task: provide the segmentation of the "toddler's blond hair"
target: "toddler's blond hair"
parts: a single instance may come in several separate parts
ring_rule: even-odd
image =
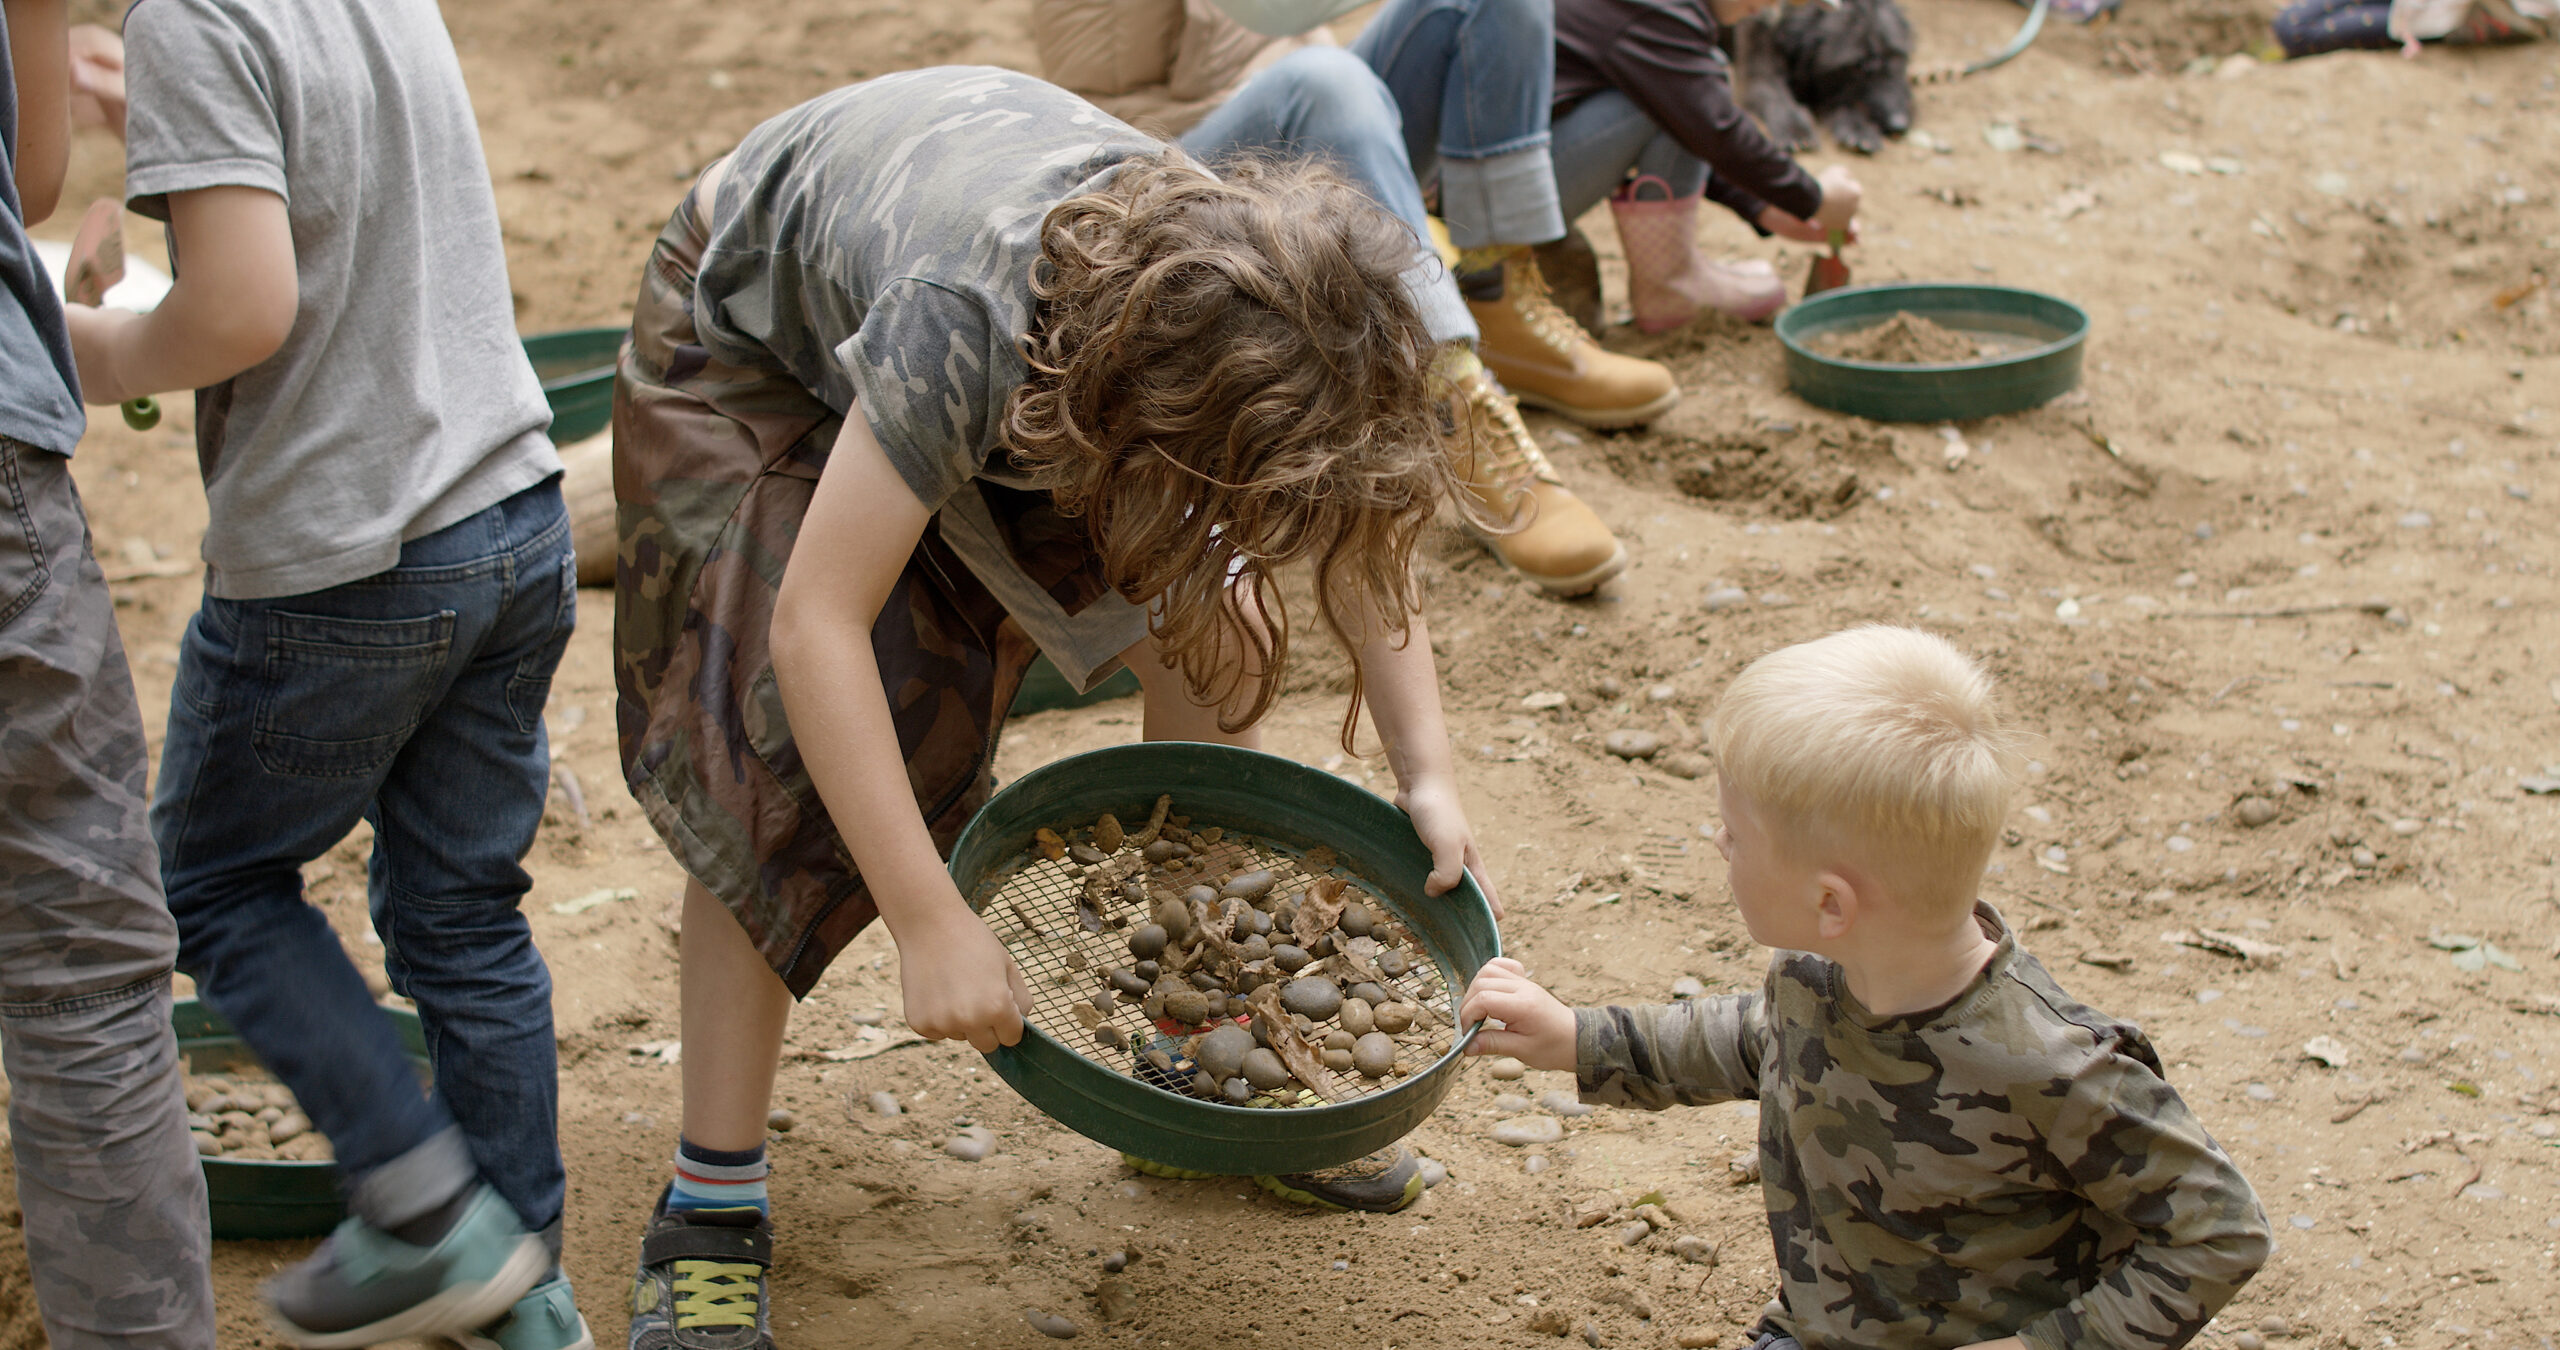
[[[1873,865],[1891,892],[1932,917],[1966,913],[2003,827],[2014,786],[2015,740],[1999,721],[1991,679],[1978,663],[1938,636],[1906,628],[1869,624],[1782,649],[1755,660],[1725,690],[1710,730],[1721,776],[1762,818],[1781,848],[1802,862],[1829,851]]]

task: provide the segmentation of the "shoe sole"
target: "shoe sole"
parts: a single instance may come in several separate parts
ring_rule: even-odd
[[[1278,1175],[1263,1175],[1255,1177],[1257,1184],[1266,1191],[1286,1201],[1311,1207],[1350,1212],[1398,1213],[1412,1206],[1427,1187],[1419,1170],[1409,1179],[1400,1197],[1390,1206],[1382,1208],[1349,1206],[1302,1189],[1289,1186]]]
[[[501,1342],[489,1337],[475,1333],[466,1333],[449,1338],[462,1350],[505,1350]],[[581,1314],[579,1321],[577,1339],[557,1350],[594,1350],[595,1343],[589,1326]]]
[[[451,1287],[399,1313],[372,1324],[340,1332],[311,1332],[294,1324],[271,1306],[267,1309],[269,1321],[285,1339],[308,1350],[358,1350],[388,1341],[434,1337],[452,1338],[481,1330],[511,1312],[516,1302],[540,1283],[552,1264],[548,1249],[538,1237],[528,1234],[521,1237],[497,1272],[479,1284]]]
[[[1630,559],[1624,544],[1619,543],[1612,557],[1595,567],[1581,573],[1563,577],[1544,576],[1524,571],[1504,558],[1492,539],[1479,534],[1479,538],[1507,569],[1552,595],[1564,598],[1578,597],[1589,593],[1624,571]]]
[[[1553,413],[1588,428],[1599,430],[1617,429],[1647,423],[1667,412],[1679,402],[1681,392],[1676,388],[1649,403],[1633,408],[1583,408],[1512,386],[1506,381],[1505,386],[1519,404]]]

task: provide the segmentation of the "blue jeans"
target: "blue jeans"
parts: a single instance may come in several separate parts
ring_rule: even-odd
[[[1675,199],[1702,193],[1709,176],[1708,166],[1658,127],[1635,102],[1619,90],[1607,89],[1583,99],[1553,124],[1553,152],[1561,208],[1566,219],[1574,219],[1616,191],[1630,169],[1663,179]]]
[[[392,570],[311,594],[250,602],[207,597],[185,634],[151,823],[180,940],[178,963],[332,1141],[354,1212],[380,1227],[404,1222],[469,1183],[473,1165],[536,1231],[559,1218],[563,1195],[549,975],[518,906],[531,881],[519,864],[535,837],[549,786],[542,708],[575,619],[575,564],[556,478],[405,546]],[[369,902],[393,989],[416,1002],[436,1083],[430,1096],[322,912],[302,899],[301,867],[343,839],[360,817],[374,827]]]
[[[1426,206],[1399,132],[1400,114],[1391,93],[1362,61],[1339,47],[1300,48],[1261,72],[1178,140],[1185,151],[1209,164],[1239,152],[1271,152],[1324,160],[1415,232],[1416,258],[1403,279],[1431,337],[1440,342],[1473,341],[1478,330],[1453,281],[1429,242]]]
[[[1442,216],[1457,248],[1542,243],[1563,237],[1567,215],[1559,212],[1548,125],[1553,81],[1553,10],[1551,0],[1388,0],[1349,48],[1383,81],[1399,110],[1406,153],[1416,177],[1428,180],[1437,169]]]

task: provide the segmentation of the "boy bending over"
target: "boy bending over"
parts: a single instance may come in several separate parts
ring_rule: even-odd
[[[1471,1053],[1513,1055],[1538,1068],[1575,1069],[1585,1101],[1648,1108],[1760,1099],[1760,1160],[1780,1286],[1754,1336],[1757,1350],[1931,1347],[2181,1347],[2264,1263],[2270,1235],[2252,1188],[2164,1079],[2159,1059],[2141,1030],[2072,1000],[1977,893],[2012,794],[2011,756],[1985,672],[1939,637],[1872,625],[1782,650],[1751,664],[1727,690],[1714,725],[1724,853],[1734,899],[1754,940],[1778,949],[1762,991],[1658,1007],[1568,1009],[1507,958],[1487,963],[1463,998],[1461,1020],[1495,1019]]]

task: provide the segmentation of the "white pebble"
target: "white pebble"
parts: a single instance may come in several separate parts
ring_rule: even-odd
[[[1551,1115],[1516,1116],[1499,1122],[1492,1128],[1491,1136],[1495,1142],[1515,1147],[1550,1144],[1560,1141],[1564,1132],[1561,1121]]]
[[[1562,1091],[1551,1091],[1540,1096],[1535,1104],[1556,1115],[1566,1117],[1578,1117],[1591,1114],[1595,1109],[1592,1105],[1582,1102],[1574,1093]]]
[[[992,1153],[996,1141],[993,1132],[981,1126],[970,1126],[944,1143],[943,1149],[949,1155],[960,1160],[974,1162],[983,1160]]]
[[[1526,1071],[1525,1065],[1515,1057],[1504,1056],[1492,1059],[1487,1066],[1487,1072],[1490,1077],[1499,1081],[1513,1081],[1522,1078]]]

